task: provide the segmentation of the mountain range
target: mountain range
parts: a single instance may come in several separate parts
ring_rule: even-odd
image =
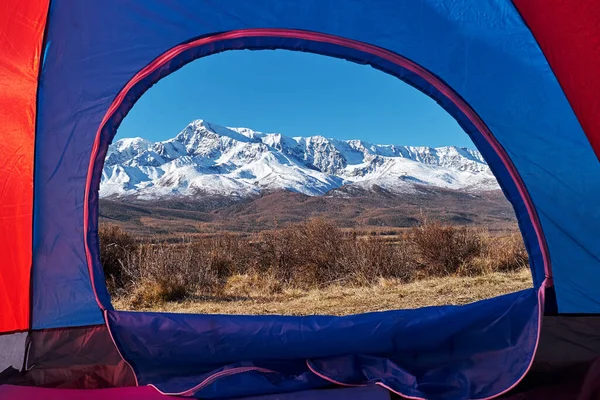
[[[104,166],[99,196],[106,199],[160,200],[178,198],[196,198],[204,196],[226,196],[234,198],[248,198],[271,192],[283,190],[310,196],[349,196],[355,191],[383,190],[396,194],[414,194],[433,189],[453,190],[470,193],[496,191],[500,187],[479,151],[454,146],[434,148],[369,143],[361,140],[337,140],[320,136],[290,137],[277,133],[261,133],[251,129],[226,127],[202,120],[194,120],[172,139],[154,142],[139,137],[116,140],[109,148]]]

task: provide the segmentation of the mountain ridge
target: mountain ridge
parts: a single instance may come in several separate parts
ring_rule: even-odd
[[[103,170],[100,192],[102,198],[135,198],[141,200],[151,200],[208,195],[221,195],[239,197],[255,196],[266,191],[286,190],[312,196],[339,195],[340,189],[351,187],[369,190],[378,187],[394,193],[418,193],[425,188],[435,188],[475,192],[499,190],[498,184],[479,152],[463,147],[449,146],[436,148],[421,146],[408,146],[375,144],[360,140],[348,140],[330,139],[323,136],[291,137],[278,133],[263,133],[247,128],[226,127],[202,120],[194,120],[173,138],[164,141],[154,142],[138,137],[117,140],[109,148]]]

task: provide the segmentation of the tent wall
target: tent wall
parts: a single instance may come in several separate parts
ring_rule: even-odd
[[[48,1],[3,0],[0,4],[0,196],[0,303],[0,333],[11,331],[25,330],[29,327],[30,295],[30,276],[32,245],[34,135],[36,115],[36,96],[42,41],[48,5]]]
[[[534,368],[535,372],[543,373],[560,370],[565,371],[589,364],[600,358],[600,341],[598,333],[600,332],[600,315],[587,315],[583,316],[565,315],[548,315],[544,317],[542,330]]]
[[[149,0],[141,10],[134,2],[108,1],[92,5],[53,0],[38,113],[36,117],[36,86],[48,1],[25,2],[3,1],[0,23],[5,34],[1,37],[0,80],[4,95],[1,101],[3,132],[0,153],[9,157],[2,162],[0,251],[3,255],[0,300],[6,307],[0,318],[0,332],[26,329],[29,325],[31,241],[33,235],[34,328],[95,324],[102,321],[99,303],[110,309],[97,254],[95,186],[88,193],[85,186],[99,164],[89,166],[96,132],[116,96],[132,77],[163,53],[194,38],[242,28],[288,27],[345,37],[384,48],[415,61],[450,85],[482,118],[514,163],[538,212],[544,238],[549,248],[549,261],[540,265],[540,250],[528,229],[524,229],[538,285],[552,267],[559,312],[590,313],[600,311],[600,295],[594,294],[600,282],[600,255],[594,239],[600,236],[600,211],[595,200],[600,197],[600,165],[542,52],[511,2],[482,1],[475,7],[463,0],[447,9],[442,2],[432,1],[415,8],[410,3],[357,1],[340,8],[321,2],[279,4],[270,0],[260,0],[251,7],[238,0],[229,2],[226,9],[206,2],[182,2],[176,6],[162,0]],[[593,143],[597,143],[595,125],[594,79],[583,79],[596,61],[592,37],[598,14],[588,1],[575,6],[556,1],[551,7],[534,7],[518,2],[521,12],[535,30]],[[548,29],[548,22],[565,13],[584,16],[581,41],[570,40]],[[582,57],[569,57],[567,42],[579,43]],[[511,197],[522,225],[527,218]],[[110,141],[110,136],[98,144],[100,155]],[[35,196],[33,200],[32,172],[35,162]],[[32,232],[31,209],[33,201],[35,220]],[[538,8],[548,13],[548,18],[539,17]],[[123,115],[113,121],[113,132]],[[38,138],[33,136],[37,116]],[[126,113],[131,103],[116,112]],[[565,35],[576,31],[565,27]]]
[[[541,233],[532,227],[536,223],[519,204],[518,198],[511,196],[530,252],[536,284],[540,286],[551,264],[562,271],[576,263],[592,269],[600,263],[593,252],[582,250],[589,234],[600,228],[583,215],[596,207],[580,200],[600,192],[600,186],[581,185],[600,172],[591,147],[533,37],[510,2],[482,1],[475,8],[468,0],[455,1],[450,12],[441,1],[426,1],[416,8],[412,2],[382,1],[355,1],[340,7],[323,1],[285,2],[259,0],[250,4],[240,0],[229,1],[226,6],[209,2],[183,1],[175,4],[162,0],[148,0],[141,8],[137,2],[109,0],[93,4],[56,0],[52,2],[44,71],[41,80],[38,134],[36,138],[34,272],[34,327],[43,328],[101,323],[102,316],[99,305],[110,308],[97,253],[97,193],[101,163],[91,159],[93,149],[101,156],[113,138],[107,135],[96,142],[98,130],[118,95],[133,77],[166,52],[193,39],[238,29],[282,27],[322,33],[373,45],[408,58],[444,82],[469,104],[488,127],[519,172],[525,189],[540,213]],[[557,297],[570,292],[573,286],[600,283],[600,275],[594,275],[557,282]],[[106,130],[113,133],[138,96],[151,85],[151,80],[114,112],[117,116]],[[568,162],[582,173],[567,176],[561,168],[564,145],[575,149],[578,157]],[[592,297],[562,299],[566,309],[593,310],[596,305]],[[576,218],[566,219],[564,210],[579,202]],[[546,240],[550,251],[549,261],[543,249]],[[559,218],[565,229],[557,229],[555,222]]]
[[[168,400],[172,398],[162,395],[153,388],[148,386],[142,387],[99,390],[88,390],[50,389],[10,386],[0,386],[0,397],[4,400],[39,399],[50,400],[92,400]],[[390,393],[377,385],[371,387],[362,387],[298,392],[265,396],[239,398],[235,400],[345,400],[349,399],[356,400],[390,400]]]

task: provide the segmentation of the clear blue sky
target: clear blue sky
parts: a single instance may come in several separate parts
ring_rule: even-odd
[[[475,148],[469,138],[449,115],[431,99],[403,82],[371,67],[313,54],[278,50],[274,51],[230,51],[194,61],[159,82],[142,96],[124,120],[117,134],[117,138],[139,136],[156,141],[173,137],[193,119],[202,119],[225,126],[245,127],[264,132],[277,132],[290,136],[306,136],[318,134],[339,139],[360,139],[376,143],[437,146],[454,145]]]

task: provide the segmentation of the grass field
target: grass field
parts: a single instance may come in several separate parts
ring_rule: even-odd
[[[117,309],[128,309],[185,313],[230,314],[265,314],[298,315],[320,314],[343,315],[375,311],[412,308],[435,305],[464,304],[532,287],[531,272],[525,268],[515,272],[502,273],[496,272],[474,277],[450,277],[426,279],[408,283],[403,283],[393,279],[381,279],[372,285],[360,287],[333,285],[323,289],[302,290],[298,289],[285,289],[281,293],[267,295],[259,289],[243,291],[234,288],[217,296],[193,295],[183,300],[160,303],[147,307],[133,307],[130,299],[121,297],[114,302]],[[249,279],[242,276],[240,280]]]

